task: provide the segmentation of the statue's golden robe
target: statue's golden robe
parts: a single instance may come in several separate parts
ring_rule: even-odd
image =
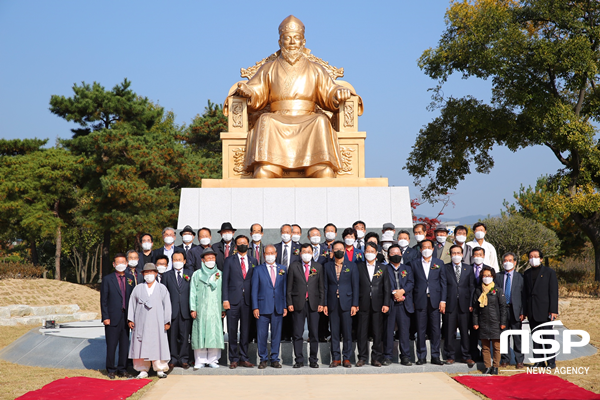
[[[288,169],[300,169],[319,164],[329,164],[335,172],[341,168],[341,160],[337,136],[326,114],[315,112],[315,104],[324,110],[336,111],[339,105],[333,100],[336,91],[345,87],[336,84],[322,66],[310,61],[303,56],[292,66],[279,55],[275,60],[265,63],[247,83],[254,92],[248,103],[249,112],[258,111],[269,105],[271,112],[262,114],[248,135],[246,148],[245,169],[251,171],[258,162],[272,164]]]

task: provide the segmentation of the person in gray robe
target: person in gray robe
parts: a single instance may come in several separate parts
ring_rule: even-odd
[[[169,293],[165,286],[157,282],[158,271],[156,265],[148,262],[144,267],[142,273],[145,283],[140,284],[135,287],[129,300],[128,323],[132,331],[129,359],[133,359],[133,368],[141,373],[136,378],[147,378],[150,366],[156,371],[159,378],[166,378],[169,368],[170,352],[168,344],[167,331],[170,327],[171,315],[171,305]]]

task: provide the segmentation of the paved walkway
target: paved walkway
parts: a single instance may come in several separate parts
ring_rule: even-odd
[[[179,400],[205,398],[284,399],[288,400],[303,399],[339,399],[400,398],[413,398],[438,400],[442,397],[446,400],[480,399],[480,398],[442,372],[427,373],[388,374],[320,375],[250,376],[193,376],[171,375],[166,379],[161,379],[141,399],[146,400],[173,399]]]

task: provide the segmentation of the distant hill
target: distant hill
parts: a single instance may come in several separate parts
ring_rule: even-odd
[[[488,215],[480,215],[471,215],[460,217],[450,217],[444,214],[441,218],[441,222],[454,222],[458,221],[461,225],[471,225],[475,223],[488,217]],[[489,215],[491,217],[497,217],[501,215],[499,213],[494,215]],[[418,217],[425,217],[425,215],[415,214]]]

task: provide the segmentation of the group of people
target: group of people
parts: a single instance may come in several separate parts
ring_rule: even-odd
[[[530,268],[522,274],[514,270],[519,260],[513,252],[502,255],[502,272],[494,246],[485,240],[486,226],[480,222],[473,225],[475,240],[467,242],[468,227],[456,226],[452,240],[447,240],[449,231],[443,224],[434,228],[434,239],[426,239],[427,225],[418,223],[413,228],[414,246],[410,248],[411,233],[386,222],[380,234],[367,231],[364,221],[358,221],[344,230],[339,241],[337,227],[329,222],[322,231],[314,226],[307,231],[307,243],[302,243],[302,227],[285,223],[280,230],[282,242],[264,245],[262,225],[252,224],[249,237],[237,234],[230,222],[223,223],[219,232],[221,240],[212,244],[212,230],[203,227],[197,231],[199,245],[193,244],[196,232],[188,225],[180,232],[184,245],[174,246],[176,231],[172,227],[163,229],[163,246],[155,250],[151,234],[141,235],[142,250],[116,254],[114,258],[115,273],[103,277],[101,289],[101,308],[107,343],[107,371],[110,377],[128,377],[127,364],[130,359],[139,377],[146,377],[151,366],[161,378],[173,367],[218,368],[224,343],[223,318],[227,317],[229,368],[254,367],[249,358],[248,345],[253,339],[258,343],[259,369],[282,367],[279,352],[281,340],[292,340],[295,359],[293,368],[318,368],[318,344],[331,337],[331,367],[351,367],[352,342],[356,340],[358,349],[357,368],[369,363],[376,367],[391,365],[396,340],[401,365],[410,366],[410,340],[416,340],[416,365],[427,363],[426,339],[430,340],[430,363],[440,365],[465,362],[470,368],[483,359],[486,373],[497,374],[499,366],[509,364],[509,354],[500,354],[500,333],[507,329],[521,329],[522,321],[527,317],[531,329],[558,317],[558,284],[555,272],[544,264],[543,252],[533,248],[528,254]],[[524,368],[519,335],[512,335],[516,368]],[[303,352],[303,335],[307,325],[309,346],[307,363]],[[459,348],[455,348],[457,332],[461,335]],[[554,369],[555,363],[552,357],[546,365]],[[119,350],[118,364],[114,361],[118,344]],[[270,350],[267,345],[270,331]]]

